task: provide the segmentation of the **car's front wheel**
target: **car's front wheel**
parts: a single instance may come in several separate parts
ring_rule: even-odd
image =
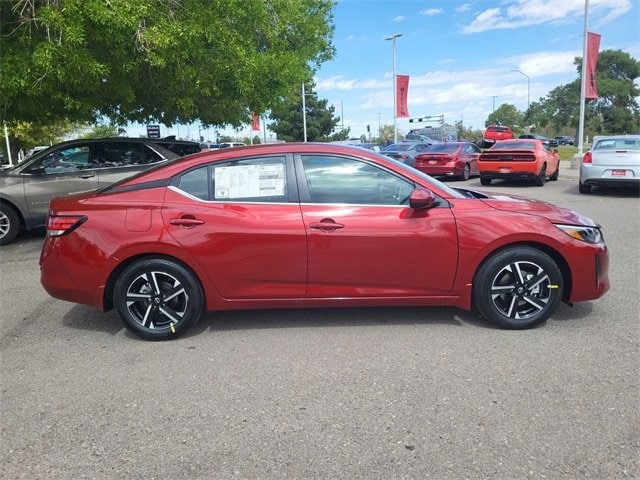
[[[11,243],[17,236],[20,230],[20,220],[18,215],[14,209],[8,205],[0,203],[0,245],[5,245]]]
[[[130,265],[121,273],[116,282],[113,297],[114,307],[127,328],[140,337],[152,340],[163,340],[176,338],[184,333],[200,319],[204,312],[204,297],[200,283],[193,273],[183,266],[173,261],[160,258],[149,258],[136,261]]]
[[[474,306],[483,317],[495,324],[508,329],[524,329],[533,327],[546,321],[555,310],[563,297],[563,277],[557,264],[549,255],[535,248],[523,246],[516,246],[497,252],[486,260],[477,271],[473,283],[473,298]]]

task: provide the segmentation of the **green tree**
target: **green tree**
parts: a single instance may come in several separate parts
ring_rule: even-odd
[[[198,121],[205,125],[239,125],[249,119],[249,112],[263,112],[279,97],[290,94],[322,63],[334,55],[332,12],[335,0],[287,0],[267,1],[207,0],[120,0],[116,1],[56,0],[1,0],[0,5],[0,35],[1,43],[0,122],[26,121],[49,125],[66,118],[72,121],[90,122],[104,116],[116,123],[157,121],[168,125]]]
[[[518,110],[514,105],[504,103],[488,116],[484,126],[495,125],[502,125],[510,127],[515,132],[521,133],[524,129],[523,121],[524,119],[523,113]]]
[[[328,106],[328,100],[318,98],[313,89],[315,85],[307,83],[305,90],[305,105],[307,141],[325,141],[348,140],[350,128],[335,132],[336,127],[340,121],[340,117],[334,116],[335,106]],[[302,97],[301,88],[298,91],[282,100],[271,109],[270,118],[275,121],[268,125],[269,129],[276,133],[279,139],[289,142],[298,141],[304,141],[304,122],[302,110]]]
[[[482,130],[469,128],[464,126],[462,121],[456,121],[455,125],[457,132],[457,136],[459,140],[476,141],[481,141],[483,133]]]
[[[379,137],[377,138],[377,142],[383,144],[388,144],[393,142],[394,138],[394,125],[390,124],[385,124],[380,127],[379,132]],[[398,130],[398,135],[399,139],[403,136]]]
[[[640,94],[636,81],[640,76],[640,63],[625,52],[618,50],[607,50],[600,52],[596,70],[596,82],[599,98],[585,101],[585,133],[589,136],[605,133],[632,133],[640,130],[640,111],[637,100]],[[570,132],[577,132],[579,120],[581,80],[577,78],[573,82],[557,87],[538,102],[532,103],[525,120],[551,133]],[[575,62],[579,75],[582,67],[582,59],[578,57]]]

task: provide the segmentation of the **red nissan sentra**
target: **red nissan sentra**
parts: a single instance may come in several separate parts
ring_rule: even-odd
[[[178,337],[196,323],[206,311],[245,309],[311,307],[417,306],[445,305],[477,310],[486,320],[504,328],[521,329],[537,326],[551,316],[561,300],[569,303],[600,298],[608,289],[608,251],[597,223],[568,209],[520,197],[494,196],[467,189],[453,189],[408,166],[370,150],[342,145],[305,143],[251,146],[205,152],[181,158],[94,192],[55,198],[50,205],[46,238],[40,260],[42,285],[52,296],[106,311],[114,307],[126,327],[141,337],[158,340]]]

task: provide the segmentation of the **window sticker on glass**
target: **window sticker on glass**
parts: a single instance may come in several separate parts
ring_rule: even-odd
[[[215,170],[215,199],[230,199],[252,197],[280,196],[284,195],[284,188],[285,176],[283,164],[262,164],[258,165],[240,165],[225,167],[217,167]]]

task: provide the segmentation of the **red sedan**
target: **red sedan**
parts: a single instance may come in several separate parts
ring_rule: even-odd
[[[450,305],[470,310],[474,306],[487,320],[505,328],[520,329],[536,326],[550,317],[559,303],[596,299],[608,291],[608,251],[597,224],[575,212],[541,202],[502,195],[496,198],[475,191],[451,188],[413,168],[372,151],[342,145],[320,144],[279,144],[209,151],[185,157],[97,191],[57,198],[51,201],[45,240],[40,260],[42,285],[54,297],[91,306],[104,311],[115,308],[127,328],[146,339],[168,339],[184,333],[208,311],[263,308]]]
[[[478,175],[478,161],[481,151],[478,146],[470,142],[449,142],[445,143],[434,144],[425,151],[417,155],[414,162],[414,168],[433,176],[440,177],[453,177],[468,181],[471,175]]]

